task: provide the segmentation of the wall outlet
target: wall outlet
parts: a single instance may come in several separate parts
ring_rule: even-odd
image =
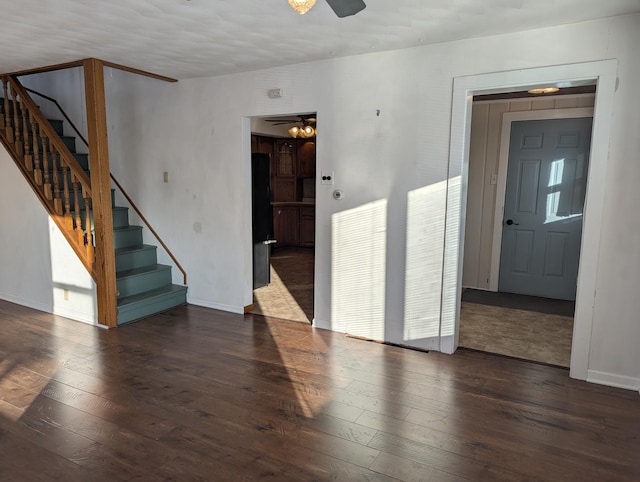
[[[321,184],[326,185],[333,185],[334,183],[334,175],[333,171],[327,172],[323,171],[321,174]]]

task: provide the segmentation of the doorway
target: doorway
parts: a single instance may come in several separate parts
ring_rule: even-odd
[[[253,159],[263,158],[263,169],[252,168],[252,179],[259,172],[267,171],[268,198],[270,213],[268,219],[270,236],[267,241],[270,261],[266,277],[256,283],[256,278],[263,270],[254,268],[254,286],[251,313],[287,320],[311,324],[313,320],[314,286],[315,240],[316,139],[315,135],[316,119],[315,113],[252,118],[251,150]],[[259,211],[253,206],[253,225],[257,225],[255,217]]]
[[[473,75],[454,78],[446,201],[447,209],[444,242],[445,262],[443,266],[442,287],[440,352],[453,353],[458,348],[462,286],[462,271],[465,228],[470,130],[472,101],[473,95],[515,91],[552,84],[568,86],[596,84],[598,91],[594,112],[591,151],[591,163],[588,175],[581,252],[581,261],[579,269],[571,353],[570,377],[583,380],[597,380],[600,374],[589,370],[590,353],[594,315],[600,240],[608,160],[608,147],[611,134],[611,124],[608,119],[612,116],[615,95],[617,62],[613,60],[597,61]]]
[[[512,93],[502,98],[498,95],[477,96],[473,105],[469,166],[469,183],[460,322],[460,346],[561,366],[569,367],[571,347],[584,198],[586,186],[595,86],[565,89],[562,95],[531,98]]]

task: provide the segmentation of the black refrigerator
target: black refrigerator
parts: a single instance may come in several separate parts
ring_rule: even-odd
[[[273,238],[273,212],[271,204],[270,169],[270,158],[269,154],[252,153],[252,228],[253,250],[253,289],[259,288],[270,284],[270,265],[271,245],[276,242]]]

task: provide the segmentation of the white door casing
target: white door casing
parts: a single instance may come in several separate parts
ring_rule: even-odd
[[[590,263],[580,262],[571,358],[570,377],[587,380],[600,242],[600,230],[603,211],[609,144],[616,80],[617,60],[598,61],[518,70],[459,77],[454,78],[448,174],[447,179],[447,207],[445,223],[443,276],[442,282],[441,327],[440,350],[452,354],[458,346],[464,245],[464,237],[471,117],[473,95],[525,90],[536,87],[555,85],[562,87],[575,86],[595,82],[597,86],[591,148],[591,163],[588,175],[581,249],[581,260],[587,259]]]

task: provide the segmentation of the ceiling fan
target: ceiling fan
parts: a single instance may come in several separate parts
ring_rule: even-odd
[[[360,0],[326,0],[337,16],[341,18],[354,15],[366,7],[364,1]],[[316,0],[288,0],[288,2],[294,10],[300,14],[303,14],[310,10],[316,2]]]
[[[284,118],[263,119],[267,122],[269,122],[275,125],[295,124],[298,123],[303,125],[301,126],[310,125],[315,125],[316,121],[315,114],[309,114],[305,115],[294,116],[296,118],[290,118],[282,117]]]
[[[292,137],[309,138],[316,136],[316,127],[315,127],[317,120],[314,114],[309,114],[307,115],[302,115],[296,116],[297,118],[293,119],[285,118],[265,119],[266,122],[270,122],[274,125],[279,125],[294,124],[287,130]]]

